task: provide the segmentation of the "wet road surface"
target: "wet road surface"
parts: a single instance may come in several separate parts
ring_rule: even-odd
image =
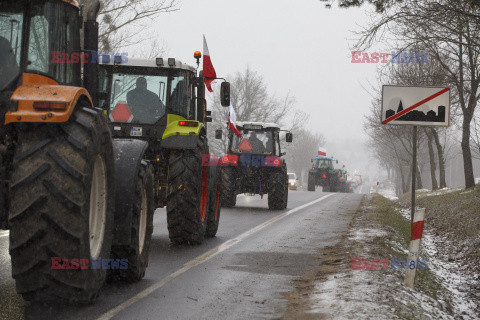
[[[106,284],[94,305],[80,307],[26,303],[15,291],[15,284],[11,277],[10,258],[8,251],[8,233],[0,231],[0,319],[247,319],[280,318],[288,305],[281,293],[292,289],[291,281],[319,263],[313,256],[323,247],[334,245],[346,233],[353,214],[359,206],[362,198],[361,194],[343,194],[317,192],[290,191],[288,209],[280,211],[269,211],[266,196],[263,200],[258,196],[239,196],[236,208],[222,208],[219,231],[216,238],[208,239],[200,246],[176,246],[169,243],[165,209],[158,209],[155,216],[149,266],[145,277],[142,281],[132,284],[117,283]]]

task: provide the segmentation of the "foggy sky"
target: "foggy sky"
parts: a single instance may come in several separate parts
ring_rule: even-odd
[[[264,77],[270,92],[280,97],[289,92],[297,98],[297,107],[311,115],[306,127],[322,134],[326,137],[328,153],[333,152],[353,169],[366,166],[364,163],[352,163],[352,153],[360,153],[367,139],[362,126],[364,116],[370,108],[371,98],[365,89],[376,83],[376,64],[351,64],[351,47],[354,43],[355,35],[350,32],[368,24],[370,18],[365,14],[373,9],[369,6],[345,10],[334,7],[330,10],[325,8],[323,3],[316,0],[289,1],[285,0],[252,0],[236,1],[214,0],[180,0],[180,11],[161,15],[154,21],[154,28],[147,30],[144,35],[163,41],[167,46],[168,57],[174,57],[194,66],[193,51],[202,49],[202,34],[206,35],[211,57],[219,77],[226,77],[249,66]],[[369,160],[364,154],[360,162]]]

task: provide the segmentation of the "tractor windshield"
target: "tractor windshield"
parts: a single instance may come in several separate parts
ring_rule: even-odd
[[[20,71],[20,58],[22,37],[23,17],[23,10],[24,3],[20,1],[2,1],[0,4],[0,90],[4,90],[9,84],[16,79]]]
[[[329,169],[327,168],[333,169],[333,163],[331,159],[317,159],[316,162],[316,168],[323,169]]]
[[[188,85],[187,72],[180,70],[173,70],[165,68],[159,68],[122,66],[115,68],[111,77],[112,84],[110,92],[110,117],[113,122],[122,122],[152,125],[154,124],[167,113],[173,113],[184,117],[188,119],[192,119],[193,113],[189,103],[191,95],[189,91],[190,85]],[[110,66],[104,66],[105,70],[111,70]],[[104,79],[109,78],[105,74]]]
[[[166,98],[166,86],[168,79],[168,73],[164,71],[164,74],[151,75],[137,74],[130,74],[114,73],[112,80],[111,102],[110,106],[112,111],[122,106],[128,109],[131,116],[130,121],[125,122],[148,124],[153,124],[165,114]]]
[[[79,19],[78,9],[68,3],[59,1],[12,1],[0,1],[0,89],[5,89],[21,72],[20,67],[26,72],[30,72],[45,75],[62,84],[71,85],[80,85],[80,62],[73,61],[73,54],[80,52]]]
[[[270,155],[274,153],[274,144],[273,131],[268,131],[252,130],[247,132],[243,132],[242,137],[238,137],[235,135],[232,142],[231,151],[235,153],[264,154],[268,154]]]

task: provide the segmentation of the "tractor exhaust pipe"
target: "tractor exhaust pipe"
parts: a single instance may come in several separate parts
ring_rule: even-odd
[[[89,9],[87,13],[87,21],[96,21],[97,18],[100,10],[100,1],[97,0]]]
[[[87,13],[87,19],[84,24],[84,51],[89,54],[88,63],[84,67],[84,86],[91,96],[93,103],[93,107],[98,107],[98,79],[99,69],[98,65],[99,59],[98,43],[99,35],[99,26],[96,20],[100,10],[100,1],[97,0],[89,9]]]

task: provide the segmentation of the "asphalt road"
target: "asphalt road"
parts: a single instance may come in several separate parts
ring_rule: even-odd
[[[94,305],[79,307],[26,303],[15,291],[15,284],[11,277],[10,258],[8,251],[8,234],[0,231],[0,319],[257,319],[282,317],[288,303],[281,294],[292,289],[291,281],[319,262],[313,257],[322,247],[334,245],[347,230],[353,214],[360,204],[362,196],[358,194],[339,194],[290,190],[288,208],[282,211],[269,211],[266,198],[239,196],[236,208],[223,209],[217,237],[205,241],[203,245],[191,247],[171,245],[168,236],[165,210],[157,209],[149,265],[145,278],[136,284],[115,283],[106,285]]]

